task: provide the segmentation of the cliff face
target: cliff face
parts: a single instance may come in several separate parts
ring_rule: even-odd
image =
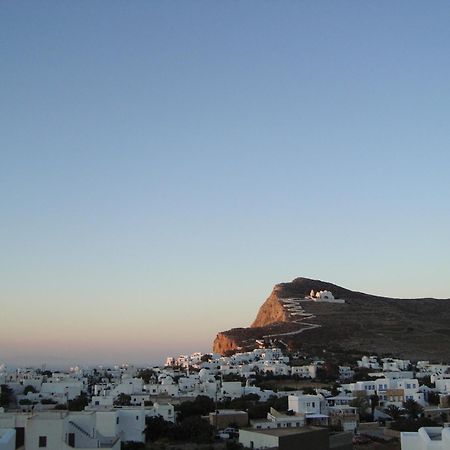
[[[235,339],[227,334],[227,332],[219,332],[214,340],[213,345],[213,353],[225,354],[229,351],[235,350],[239,348],[239,342]]]
[[[276,285],[271,294],[266,300],[260,308],[258,312],[257,317],[251,325],[252,328],[259,327],[263,327],[275,323],[288,321],[289,317],[280,300],[280,293],[282,293],[282,288],[278,285]]]

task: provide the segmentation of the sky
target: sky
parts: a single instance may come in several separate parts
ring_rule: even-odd
[[[210,350],[214,337],[220,330],[249,325],[275,284],[301,276],[329,281],[354,290],[394,297],[450,297],[450,207],[450,136],[447,128],[450,115],[450,4],[445,1],[251,1],[93,1],[1,1],[0,11],[0,360],[12,364],[161,363],[166,355]]]

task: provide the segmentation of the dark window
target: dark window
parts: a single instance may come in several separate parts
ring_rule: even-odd
[[[40,448],[47,447],[47,436],[39,436],[39,446]]]
[[[136,416],[136,420],[139,420],[139,416]]]
[[[16,443],[15,447],[16,449],[24,445],[25,440],[25,436],[24,427],[17,427],[16,430]]]
[[[75,447],[75,433],[69,433],[68,436],[68,445],[71,447]]]
[[[116,424],[119,424],[119,417],[117,417],[116,420]]]

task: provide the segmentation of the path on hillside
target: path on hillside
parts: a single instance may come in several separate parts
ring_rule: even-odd
[[[292,320],[291,324],[292,323],[302,324],[302,328],[298,330],[290,332],[273,334],[263,336],[264,339],[268,338],[272,338],[282,336],[289,336],[299,334],[305,331],[320,327],[322,326],[318,324],[308,323],[303,321],[306,319],[312,319],[316,317],[314,314],[305,312],[305,311],[299,303],[301,299],[291,298],[279,299],[283,303],[283,307],[287,310],[291,317],[299,317],[298,319]]]

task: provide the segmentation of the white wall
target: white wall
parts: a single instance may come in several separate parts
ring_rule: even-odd
[[[118,431],[117,422],[117,416],[115,411],[96,411],[96,428],[103,436],[110,437],[116,436],[118,434],[117,429]]]
[[[242,396],[243,394],[243,388],[240,381],[234,381],[230,382],[223,382],[222,385],[222,393],[224,397],[238,398]]]
[[[118,430],[121,437],[122,441],[126,442],[128,441],[141,442],[145,442],[145,437],[144,433],[145,427],[145,410],[139,409],[122,409],[117,411],[118,416],[119,420],[118,426]]]
[[[288,409],[294,411],[298,413],[312,413],[321,414],[321,397],[317,395],[306,395],[298,396],[290,395],[288,398]]]
[[[259,449],[268,448],[273,448],[278,447],[278,437],[264,434],[247,430],[241,429],[239,432],[239,441],[244,447],[249,448]]]
[[[45,436],[47,441],[46,450],[60,450],[61,448],[64,435],[64,421],[63,414],[43,413],[31,418],[27,422],[25,436],[25,446],[26,450],[42,450],[44,449],[39,447],[39,436]]]
[[[450,428],[430,427],[425,428],[420,428],[418,432],[401,432],[401,450],[446,450],[450,449]],[[441,440],[431,440],[429,436],[432,433],[441,434]]]
[[[0,450],[15,450],[16,429],[0,429]]]

